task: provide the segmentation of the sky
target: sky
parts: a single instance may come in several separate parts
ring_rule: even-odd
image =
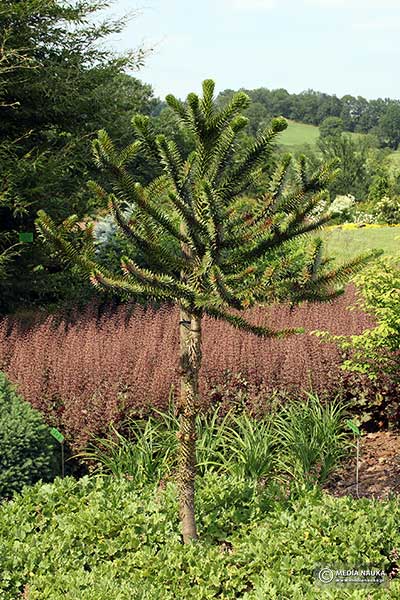
[[[192,91],[199,93],[202,79],[211,78],[216,81],[216,90],[265,87],[270,89],[285,88],[292,94],[311,89],[341,96],[345,94],[360,95],[369,99],[380,97],[400,98],[400,0],[145,0],[141,3],[135,0],[117,0],[107,13],[116,16],[131,12],[135,13],[124,32],[111,40],[112,47],[119,51],[140,46],[153,50],[146,57],[146,65],[134,76],[152,85],[155,95],[163,99],[170,92],[183,99]]]

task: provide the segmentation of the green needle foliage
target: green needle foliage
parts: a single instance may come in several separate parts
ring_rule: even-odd
[[[180,342],[181,393],[178,408],[180,419],[180,454],[178,476],[183,537],[185,542],[197,537],[194,513],[194,488],[196,457],[196,415],[198,411],[198,376],[201,363],[201,323],[204,315],[223,320],[236,327],[263,337],[286,335],[300,330],[274,330],[266,324],[255,324],[239,313],[259,303],[267,304],[280,300],[298,303],[304,300],[325,301],[335,298],[341,291],[340,286],[369,259],[366,255],[330,271],[330,261],[322,257],[322,241],[307,236],[322,227],[331,217],[325,214],[317,216],[317,208],[326,195],[325,187],[336,173],[334,164],[322,166],[317,172],[308,175],[304,157],[292,166],[291,156],[285,155],[278,163],[264,194],[256,200],[245,214],[237,208],[252,182],[257,181],[274,153],[274,140],[288,125],[283,118],[275,118],[244,154],[237,152],[236,138],[248,123],[242,113],[250,104],[249,96],[242,92],[235,94],[226,106],[218,109],[214,101],[214,81],[203,81],[203,97],[190,93],[185,103],[170,95],[165,99],[193,140],[196,149],[188,156],[183,157],[174,142],[156,134],[149,117],[138,115],[132,120],[139,139],[119,152],[105,131],[100,131],[94,146],[95,161],[108,175],[110,183],[108,190],[92,182],[91,187],[103,199],[107,198],[113,215],[121,231],[132,244],[132,255],[121,256],[121,273],[109,272],[94,260],[89,228],[87,245],[75,244],[70,235],[76,226],[76,219],[70,218],[59,229],[45,212],[39,211],[37,226],[40,234],[71,262],[77,263],[89,275],[93,285],[102,290],[108,290],[136,299],[174,302],[180,306]],[[163,168],[163,175],[144,187],[137,182],[129,169],[129,163],[141,152],[159,162]],[[138,264],[134,257],[138,246],[146,264]],[[308,242],[302,251],[297,240]],[[129,206],[130,218],[124,216]]]

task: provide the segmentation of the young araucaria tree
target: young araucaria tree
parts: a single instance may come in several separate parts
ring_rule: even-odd
[[[331,218],[325,214],[317,216],[316,209],[325,198],[324,188],[332,176],[332,166],[324,167],[310,177],[306,175],[305,160],[301,159],[290,169],[291,157],[285,155],[278,161],[263,195],[248,204],[245,211],[240,209],[241,198],[271,158],[274,138],[288,126],[283,118],[275,118],[244,155],[237,156],[237,136],[248,122],[241,113],[250,103],[248,95],[238,92],[224,108],[217,110],[213,97],[214,82],[206,79],[203,84],[203,97],[190,93],[185,104],[171,95],[165,99],[194,140],[194,150],[187,158],[181,155],[175,142],[155,133],[148,117],[138,115],[132,120],[139,139],[119,153],[104,130],[93,144],[97,164],[108,173],[110,184],[108,191],[95,183],[90,184],[102,199],[108,199],[110,209],[121,231],[132,244],[132,255],[121,256],[121,273],[113,273],[99,265],[91,251],[78,249],[71,239],[71,232],[77,225],[77,219],[69,218],[59,229],[42,210],[37,221],[38,232],[61,254],[82,267],[96,287],[110,290],[132,298],[171,302],[180,306],[180,366],[181,388],[177,409],[180,416],[178,484],[183,538],[185,543],[197,537],[194,508],[196,453],[195,421],[199,403],[198,378],[202,360],[201,347],[202,321],[204,315],[223,320],[235,327],[266,337],[286,335],[295,331],[274,331],[267,326],[256,326],[239,313],[257,303],[268,304],[279,299],[296,303],[304,300],[325,301],[338,296],[338,288],[368,257],[363,257],[331,271],[327,270],[327,260],[322,257],[321,241],[308,234],[322,227]],[[128,164],[139,152],[144,152],[162,165],[163,174],[145,187],[135,181]],[[300,252],[298,238],[307,244]],[[135,260],[140,249],[141,260]]]

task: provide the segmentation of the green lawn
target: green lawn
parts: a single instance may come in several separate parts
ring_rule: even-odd
[[[400,227],[395,227],[384,226],[377,228],[368,228],[346,229],[332,228],[325,231],[322,236],[325,242],[325,248],[328,255],[335,256],[341,261],[347,260],[371,249],[382,249],[386,255],[400,256]]]
[[[288,128],[280,134],[278,143],[290,149],[295,149],[305,145],[315,146],[316,143],[319,137],[319,127],[312,125],[287,119],[288,123]],[[394,167],[400,168],[400,149],[399,151],[395,151],[390,155],[390,159]],[[354,139],[363,137],[365,134],[349,132],[344,133]]]
[[[279,137],[279,143],[285,146],[291,147],[302,146],[306,144],[314,146],[319,136],[319,128],[313,125],[306,124],[299,122],[288,120],[288,127]]]

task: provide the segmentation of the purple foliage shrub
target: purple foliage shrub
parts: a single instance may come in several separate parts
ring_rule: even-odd
[[[66,434],[72,446],[77,449],[84,446],[91,434],[103,434],[111,421],[118,427],[128,416],[143,416],[153,408],[166,409],[172,386],[176,388],[178,372],[178,310],[170,306],[156,310],[125,305],[107,311],[98,319],[97,307],[90,307],[71,322],[56,316],[51,316],[25,327],[15,319],[7,318],[0,322],[0,367],[12,381],[19,384],[20,393],[36,408],[44,413],[49,423],[59,426]],[[239,400],[253,413],[260,414],[268,410],[271,394],[296,395],[310,389],[322,395],[333,395],[346,384],[346,376],[340,369],[341,356],[337,348],[307,333],[283,339],[260,339],[248,333],[234,329],[225,323],[205,318],[203,339],[203,365],[201,375],[201,390],[204,407],[220,402],[227,408]],[[318,305],[306,304],[294,309],[281,305],[251,310],[250,315],[255,323],[267,322],[275,328],[303,326],[309,332],[317,329],[330,331],[335,334],[358,333],[371,324],[369,316],[359,311],[348,311],[347,307],[355,303],[354,289],[348,288],[345,294],[333,303]],[[351,387],[355,385],[353,376]]]

